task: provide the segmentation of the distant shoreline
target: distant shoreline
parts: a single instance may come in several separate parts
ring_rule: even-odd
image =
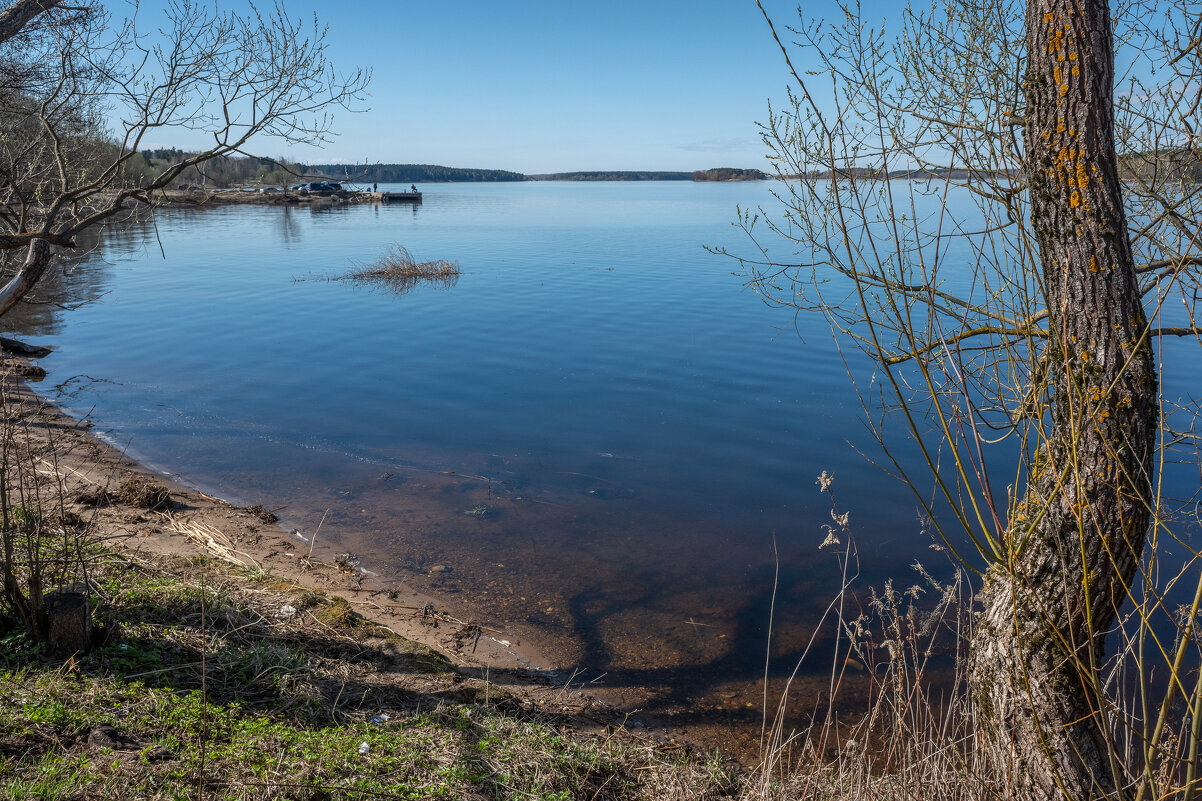
[[[598,170],[535,174],[525,174],[502,170],[446,167],[438,165],[387,164],[357,165],[311,164],[303,166],[307,174],[355,184],[401,184],[475,182],[582,181],[739,181],[765,180],[771,177],[759,170],[726,167],[692,171],[620,170]]]

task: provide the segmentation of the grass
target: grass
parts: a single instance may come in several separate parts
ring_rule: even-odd
[[[370,265],[361,266],[341,276],[337,280],[348,280],[382,286],[392,291],[400,293],[407,292],[419,283],[423,282],[440,284],[447,287],[453,286],[461,273],[458,263],[445,260],[418,262],[405,247],[398,244]]]
[[[93,653],[64,662],[49,659],[19,631],[0,632],[0,797],[18,799],[345,799],[657,799],[738,797],[740,781],[717,762],[669,752],[620,730],[591,734],[459,671],[441,655],[363,620],[345,600],[225,563],[197,557],[144,562],[103,552],[93,572],[95,614],[117,633]],[[274,616],[285,602],[298,611],[289,621]],[[116,730],[120,748],[100,734]]]
[[[902,616],[896,595],[889,595],[876,607],[886,641],[911,645],[891,650],[891,661],[874,665],[867,625],[836,615],[840,626],[855,632],[842,638],[843,650],[884,677],[870,715],[858,727],[818,726],[799,736],[773,729],[759,771],[733,774],[720,758],[700,759],[615,727],[582,727],[583,717],[505,690],[461,670],[439,654],[364,619],[346,599],[293,584],[264,571],[214,528],[170,524],[172,530],[199,544],[208,556],[161,558],[149,562],[107,551],[86,535],[87,520],[68,523],[64,485],[32,481],[44,475],[31,467],[21,474],[32,487],[10,509],[17,544],[36,534],[31,554],[69,552],[71,565],[86,565],[79,582],[90,591],[95,622],[106,637],[90,655],[52,660],[0,613],[0,798],[254,799],[417,798],[542,799],[706,799],[958,797],[935,790],[956,785],[959,748],[933,713],[913,691],[925,660],[912,624],[922,616],[912,607]],[[127,478],[117,488],[70,495],[90,507],[114,503],[150,509],[172,501],[163,486]],[[482,505],[466,512],[481,517],[491,511]],[[911,661],[896,670],[898,655]],[[846,515],[834,519],[845,531]]]
[[[917,585],[902,590],[888,583],[860,608],[852,589],[858,571],[848,516],[833,503],[824,546],[842,548],[843,585],[818,627],[836,627],[829,691],[814,701],[813,726],[799,733],[775,724],[790,718],[782,702],[764,739],[762,764],[752,772],[735,775],[723,762],[663,748],[620,727],[583,729],[579,715],[545,712],[538,703],[463,672],[440,654],[363,618],[346,599],[274,577],[234,548],[222,532],[199,525],[172,529],[201,545],[210,556],[160,557],[151,563],[105,550],[87,535],[89,523],[64,506],[67,490],[30,466],[8,511],[18,580],[43,564],[49,585],[59,584],[61,553],[79,567],[103,641],[90,655],[54,660],[0,612],[0,799],[313,799],[356,798],[594,799],[985,799],[1011,797],[1007,783],[993,782],[976,743],[980,727],[964,686],[963,650],[971,632],[973,603],[963,576],[943,583],[921,569]],[[1112,670],[1118,690],[1115,749],[1148,798],[1194,798],[1199,718],[1195,619],[1202,602],[1202,577],[1192,606],[1177,611],[1178,640],[1167,642],[1176,697],[1156,688],[1140,641],[1126,643]],[[104,490],[72,496],[89,505],[116,502],[150,509],[171,501],[156,482],[125,480],[114,494]],[[836,698],[848,688],[848,667],[868,677],[867,714],[848,720],[837,715]],[[1131,614],[1137,621],[1168,608],[1164,598],[1153,593]],[[928,682],[934,671],[953,675],[950,684]],[[1134,684],[1118,671],[1128,665],[1139,673]],[[830,494],[831,478],[824,472],[817,484]],[[465,512],[478,517],[491,511],[482,505]]]
[[[831,700],[808,732],[790,732],[773,727],[768,733],[762,764],[749,782],[746,797],[767,801],[790,799],[879,799],[883,801],[984,801],[1007,798],[1007,788],[994,784],[973,746],[977,725],[958,666],[949,685],[932,692],[930,674],[941,659],[962,663],[963,654],[953,650],[967,641],[956,628],[965,624],[965,612],[972,607],[963,576],[942,584],[918,565],[919,582],[901,591],[888,581],[879,593],[873,591],[864,611],[852,619],[838,609],[835,622],[841,632],[832,660]],[[866,670],[870,680],[867,714],[839,717],[836,701],[847,678],[856,668]],[[777,709],[777,720],[785,718],[784,706]]]
[[[421,284],[432,284],[448,288],[453,287],[462,273],[458,263],[445,260],[418,262],[404,246],[398,244],[392,246],[386,253],[370,264],[361,264],[348,272],[336,275],[300,277],[293,278],[293,282],[304,282],[309,280],[334,281],[348,281],[381,288],[396,294],[405,294]]]
[[[840,547],[844,583],[820,623],[838,630],[830,660],[830,690],[814,703],[814,725],[799,733],[775,725],[786,717],[785,694],[765,738],[761,766],[747,779],[745,799],[881,799],[889,801],[989,801],[993,799],[1074,798],[1079,796],[1030,789],[1018,771],[1003,773],[982,745],[986,714],[971,699],[967,658],[977,619],[977,605],[962,567],[951,580],[939,581],[916,562],[917,582],[905,589],[888,581],[861,606],[852,593],[859,563],[847,516],[834,502],[830,475],[824,472],[817,482],[830,495],[832,524],[822,547]],[[1171,604],[1164,594],[1147,585],[1110,634],[1117,646],[1101,668],[1105,694],[1096,696],[1106,723],[1100,730],[1113,759],[1109,769],[1120,792],[1105,797],[1138,801],[1197,798],[1202,782],[1197,778],[1202,727],[1202,683],[1198,668],[1202,662],[1197,621],[1202,604],[1202,578],[1195,559],[1173,577],[1194,595],[1191,605]],[[867,714],[839,717],[836,698],[849,688],[848,665],[865,672],[868,681]],[[1153,546],[1147,575],[1150,586],[1160,554]]]

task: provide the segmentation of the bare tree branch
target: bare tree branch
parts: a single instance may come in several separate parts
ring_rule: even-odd
[[[72,248],[78,234],[115,218],[133,205],[153,206],[185,173],[217,160],[246,155],[258,142],[319,143],[332,138],[333,109],[354,109],[362,99],[371,74],[360,69],[340,76],[328,61],[325,28],[290,18],[278,2],[270,14],[256,10],[243,17],[194,0],[169,0],[166,6],[167,25],[161,30],[140,31],[135,17],[115,22],[98,4],[19,0],[0,12],[0,72],[10,75],[0,86],[0,252],[21,248],[38,239],[61,248]],[[156,170],[139,152],[148,136],[169,134],[173,129],[204,133],[212,144]],[[14,291],[29,291],[38,278],[12,283]],[[51,24],[34,24],[54,11],[74,13],[52,15]],[[116,119],[115,130],[107,127],[106,119]],[[3,31],[12,31],[5,45]]]

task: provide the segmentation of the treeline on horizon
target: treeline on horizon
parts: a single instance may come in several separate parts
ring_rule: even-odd
[[[311,164],[306,166],[307,172],[338,180],[367,183],[503,182],[527,180],[523,174],[504,170],[469,168],[456,168],[436,165],[400,164],[367,164],[359,165],[337,164]]]
[[[248,185],[281,186],[298,182],[304,178],[306,167],[302,164],[279,159],[240,157],[217,157],[197,166],[190,167],[179,176],[180,185],[218,188]],[[176,148],[161,148],[157,149],[145,149],[133,155],[124,165],[123,172],[128,178],[152,177],[161,173],[164,169],[181,162],[193,154]]]
[[[306,174],[337,180],[362,183],[506,182],[537,181],[734,181],[767,179],[767,175],[759,170],[734,168],[718,168],[701,171],[583,171],[530,175],[504,170],[447,167],[439,165],[393,164],[346,165],[332,164],[310,164],[302,167]]]
[[[739,181],[762,180],[770,177],[760,170],[723,167],[691,172],[677,171],[583,171],[530,175],[504,170],[447,167],[438,165],[394,164],[355,165],[335,164],[304,164],[280,158],[219,157],[187,170],[179,178],[179,185],[218,188],[241,186],[283,186],[318,178],[364,183],[507,182],[534,181]],[[1128,153],[1119,157],[1120,166],[1126,178],[1152,171],[1170,171],[1182,180],[1202,180],[1202,165],[1193,162],[1191,157],[1171,150],[1159,153]],[[885,171],[877,167],[857,167],[838,170],[838,176],[860,179],[892,180],[896,179],[969,181],[992,176],[981,172],[955,168],[904,168]],[[123,167],[123,174],[130,179],[155,176],[164,169],[187,158],[192,153],[176,148],[143,149],[132,156]],[[830,179],[833,171],[827,168],[779,177],[787,179]]]
[[[878,167],[856,167],[833,170],[828,168],[781,176],[785,179],[829,179],[833,176],[860,179],[893,180],[898,179],[971,181],[975,179],[993,178],[1008,174],[1017,179],[1022,175],[1020,170],[998,170],[988,171],[938,167],[916,168],[904,168],[886,171]],[[1121,177],[1128,180],[1138,176],[1146,176],[1153,173],[1170,176],[1175,180],[1202,180],[1202,165],[1196,162],[1191,152],[1176,150],[1166,150],[1161,152],[1142,152],[1122,154],[1118,158]]]
[[[933,168],[905,168],[886,171],[880,168],[868,167],[856,167],[835,170],[827,169],[815,169],[803,173],[787,174],[779,177],[788,180],[804,179],[819,180],[829,179],[835,176],[843,178],[886,180],[906,179],[921,180],[935,180],[948,179],[958,181],[969,181],[975,178],[1000,175],[1000,172],[986,172],[978,170]]]
[[[525,180],[536,181],[663,181],[690,180],[693,173],[676,171],[577,171],[573,172],[528,175]]]
[[[713,169],[689,172],[685,171],[585,171],[532,175],[526,176],[527,180],[540,181],[723,181],[767,180],[768,175],[759,170],[735,168],[713,168]]]
[[[763,180],[770,177],[760,170],[724,167],[697,171],[582,171],[530,175],[504,170],[476,168],[463,168],[418,164],[305,164],[280,158],[222,157],[188,169],[180,177],[180,185],[219,188],[239,186],[282,186],[320,178],[364,184],[386,183],[496,182],[547,181],[734,181]],[[176,148],[144,149],[133,156],[125,168],[126,173],[153,175],[187,158],[192,153]]]

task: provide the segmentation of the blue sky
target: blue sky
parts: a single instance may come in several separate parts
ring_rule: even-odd
[[[533,173],[578,170],[691,170],[716,166],[763,167],[766,162],[755,124],[767,117],[768,102],[783,100],[788,80],[783,61],[754,0],[650,0],[483,2],[476,0],[323,0],[282,0],[291,17],[314,15],[329,26],[330,57],[338,68],[369,67],[375,72],[364,114],[339,113],[335,123],[341,136],[324,147],[291,149],[285,155],[309,162],[433,163],[461,167],[486,167]],[[786,0],[764,0],[779,29],[797,21],[796,5]],[[829,0],[807,4],[807,14],[831,16],[837,10]],[[264,140],[255,151],[278,156],[282,148]],[[222,8],[245,9],[245,0],[221,0]],[[153,145],[201,145],[181,137]]]

